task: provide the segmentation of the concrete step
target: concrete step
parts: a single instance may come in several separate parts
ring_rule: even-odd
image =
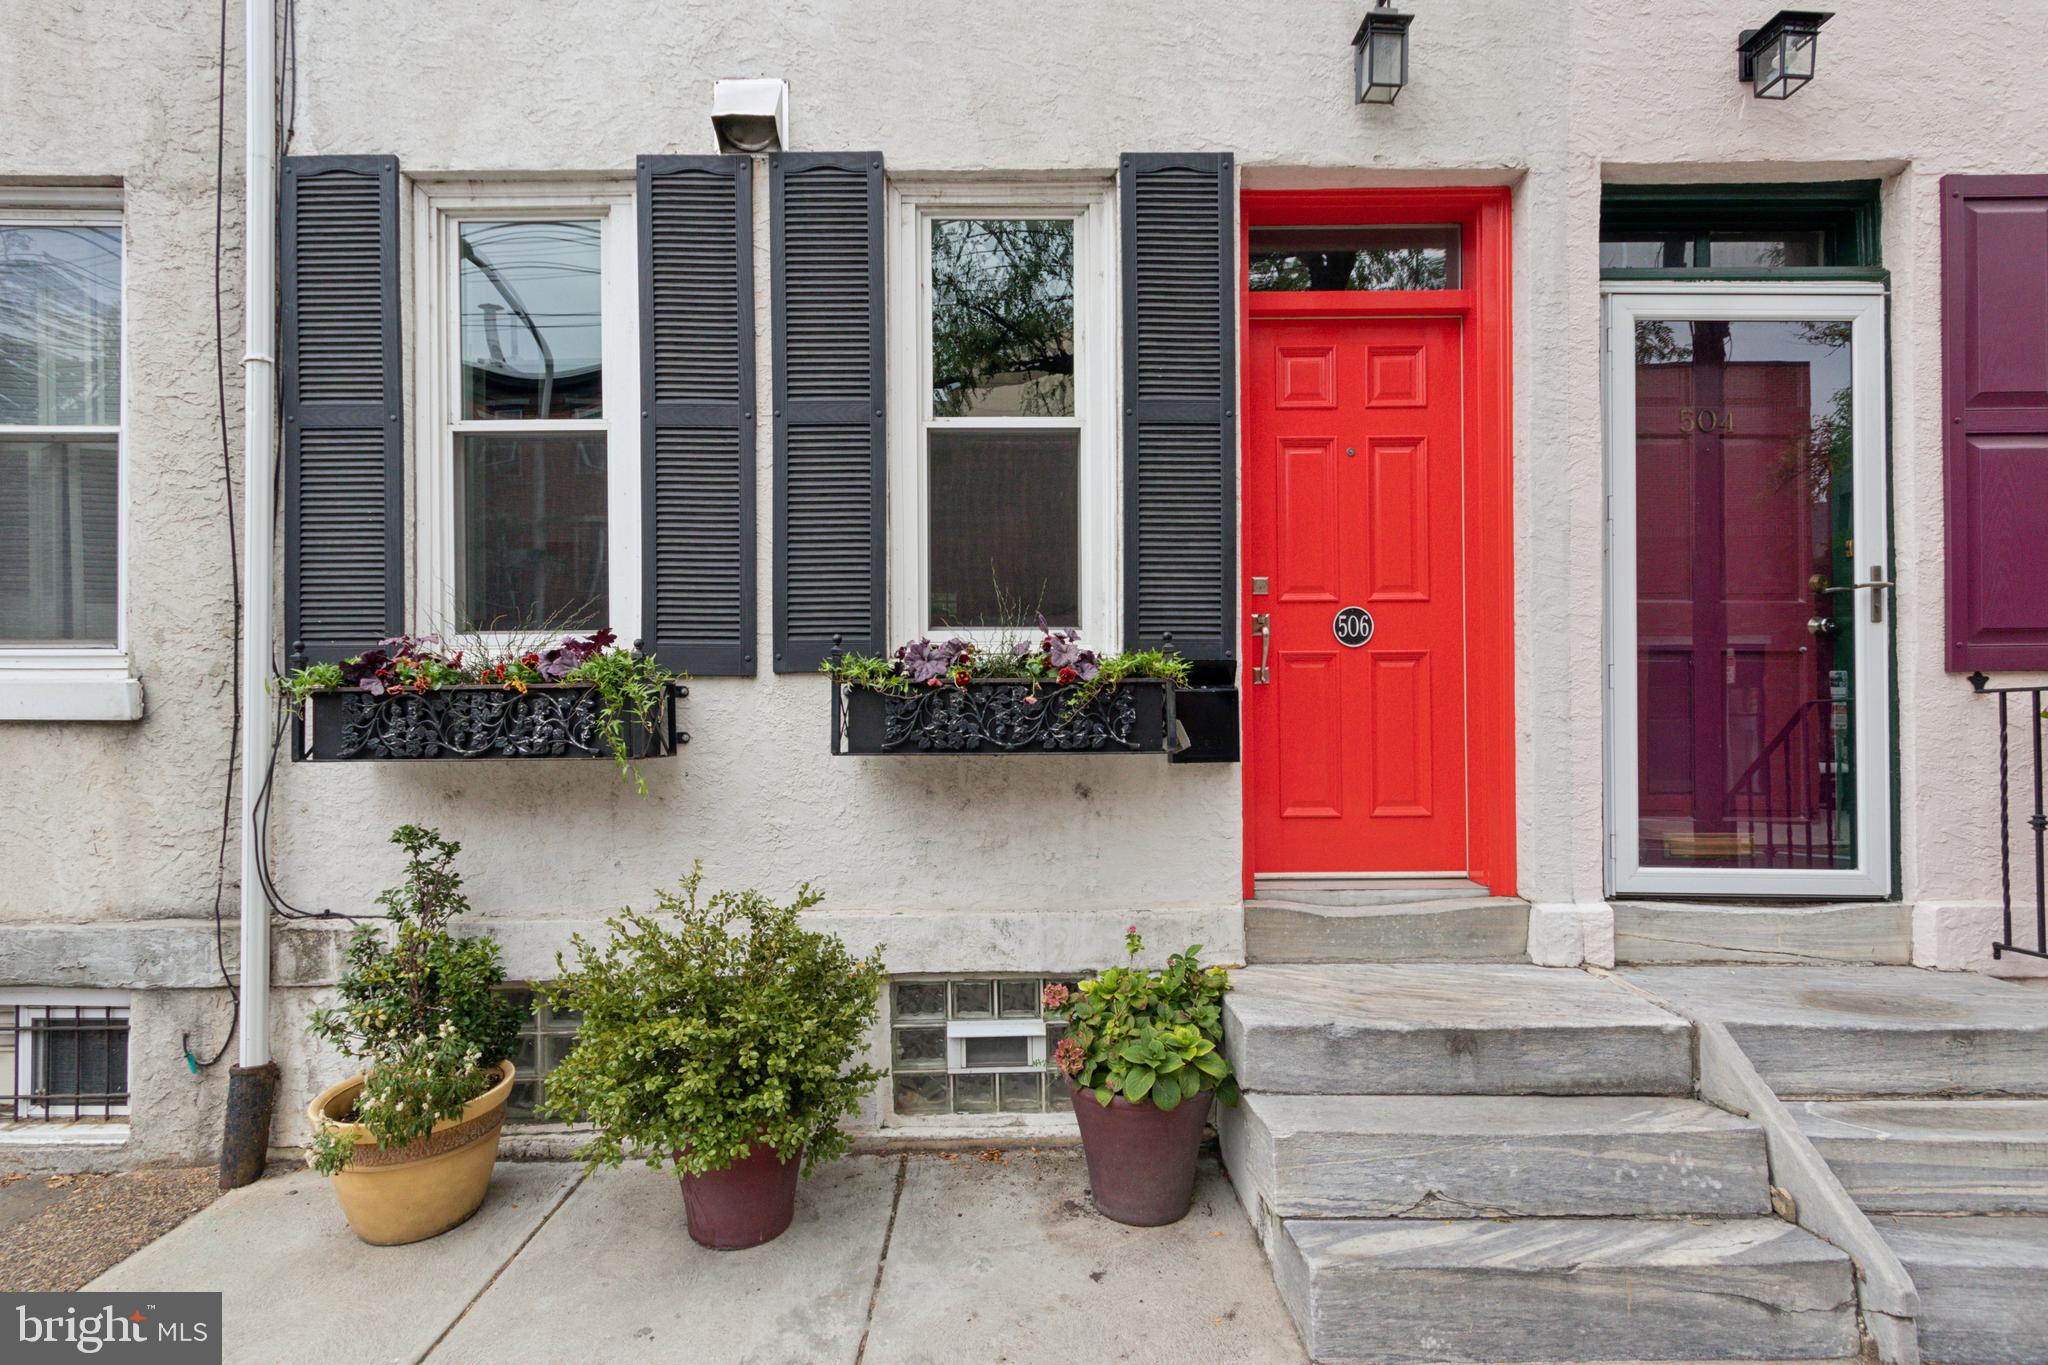
[[[1623,963],[1745,962],[1787,964],[1849,963],[1904,964],[1911,962],[1912,907],[1897,903],[1824,904],[1779,906],[1618,902],[1613,905],[1616,960]]]
[[[1772,1088],[1787,1096],[1899,1096],[1953,1094],[2048,1095],[2048,995],[1974,973],[1940,973],[1907,967],[1675,966],[1628,968],[1625,979],[1694,1016],[1722,1021]]]
[[[1518,898],[1477,897],[1362,906],[1334,905],[1261,898],[1245,903],[1246,960],[1253,963],[1424,962],[1528,963],[1528,904]]]
[[[1980,1365],[2039,1365],[2048,1359],[2048,1339],[2036,1314],[2042,1285],[2048,1284],[2048,1217],[1903,1217],[1891,1216],[1872,1219],[1878,1230],[1899,1257],[1919,1292],[1922,1307],[1917,1323],[1922,1360]]]
[[[1486,898],[1489,890],[1463,877],[1393,879],[1361,877],[1263,877],[1255,878],[1254,897],[1260,900],[1276,900],[1290,903],[1356,907],[1409,904],[1430,900]]]
[[[1694,1086],[1690,1025],[1618,984],[1577,970],[1495,965],[1342,964],[1253,966],[1238,972],[1225,1006],[1226,1051],[1245,1090],[1319,1094],[1690,1094]]]
[[[1762,1132],[1753,1122],[1691,1099],[1650,1097],[1458,1096],[1335,1096],[1252,1093],[1236,1108],[1217,1111],[1225,1161],[1263,1233],[1275,1218],[1454,1218],[1663,1215],[1765,1215],[1770,1212],[1768,1166]]]
[[[1774,1220],[1535,1219],[1509,1221],[1287,1220],[1276,1250],[1276,1277],[1312,1357],[1374,1362],[1836,1359],[1856,1355],[1859,1339],[1851,1265],[1844,1253],[1793,1225]]]
[[[1867,1100],[1794,1102],[1791,1113],[1859,1206],[1872,1213],[2048,1213],[2048,1100]]]

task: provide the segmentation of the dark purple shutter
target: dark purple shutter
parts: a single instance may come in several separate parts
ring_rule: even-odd
[[[2048,176],[1952,176],[1942,181],[1944,398],[1948,668],[1952,671],[2048,670]]]

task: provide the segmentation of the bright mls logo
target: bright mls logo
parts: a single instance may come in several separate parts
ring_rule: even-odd
[[[156,1362],[160,1365],[217,1365],[222,1359],[221,1335],[222,1295],[216,1292],[120,1294],[96,1293],[0,1294],[0,1323],[12,1338],[13,1348],[0,1354],[9,1364],[38,1365],[42,1362],[73,1361],[83,1356],[102,1362]]]

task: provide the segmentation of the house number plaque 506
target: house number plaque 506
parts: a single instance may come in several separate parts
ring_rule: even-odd
[[[1340,644],[1354,648],[1363,646],[1371,640],[1374,632],[1374,622],[1370,613],[1360,606],[1353,605],[1344,607],[1335,614],[1332,627],[1334,636]]]

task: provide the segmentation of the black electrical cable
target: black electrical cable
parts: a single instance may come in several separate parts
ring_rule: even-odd
[[[233,822],[236,770],[240,752],[241,698],[240,678],[243,601],[239,560],[232,447],[228,421],[223,284],[227,69],[230,9],[228,0],[221,0],[218,64],[214,254],[213,266],[217,400],[231,585],[233,658],[231,665],[231,715],[230,746],[224,782],[213,913],[217,963],[234,1005],[228,1032],[212,1057],[202,1063],[191,1053],[189,1032],[180,1043],[188,1063],[196,1070],[210,1069],[223,1058],[234,1039],[239,1020],[239,988],[225,961],[223,909],[227,851]]]

